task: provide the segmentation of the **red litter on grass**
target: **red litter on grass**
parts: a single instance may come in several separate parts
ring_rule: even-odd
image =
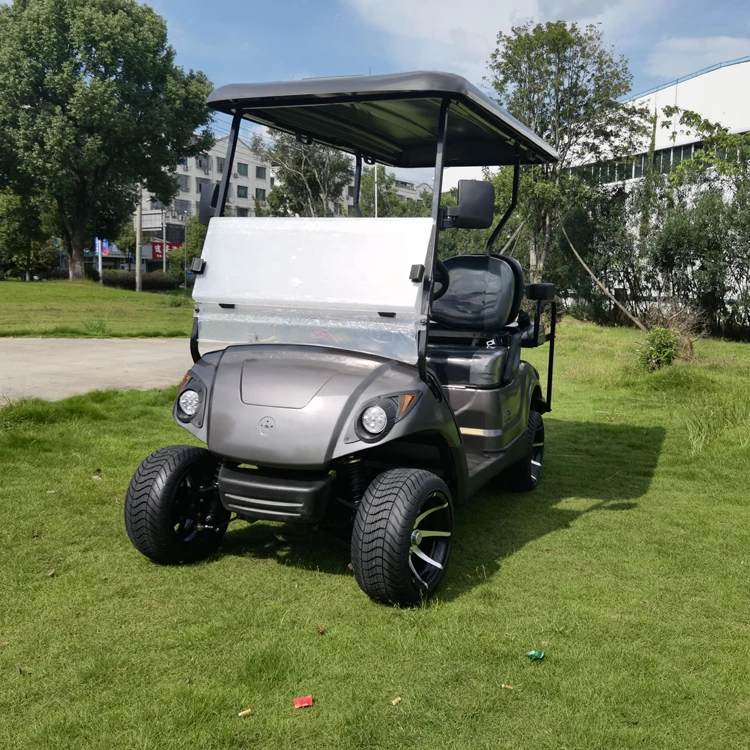
[[[313,707],[313,695],[309,695],[304,697],[294,699],[294,708]]]

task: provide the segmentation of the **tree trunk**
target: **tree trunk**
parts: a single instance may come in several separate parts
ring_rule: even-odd
[[[70,244],[68,249],[69,255],[69,280],[81,280],[85,279],[84,260],[84,244],[82,236],[75,234],[70,239]]]

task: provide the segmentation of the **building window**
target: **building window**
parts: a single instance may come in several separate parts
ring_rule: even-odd
[[[265,203],[266,199],[266,189],[256,188],[255,195],[256,200],[262,203]]]
[[[237,210],[237,216],[240,217],[248,217],[250,211],[246,208],[239,207],[235,210]]]
[[[190,179],[189,175],[178,175],[177,179],[180,191],[183,192],[190,192]]]
[[[246,186],[240,185],[238,186],[237,187],[237,197],[240,198],[248,198],[248,187]]]
[[[640,155],[634,158],[634,168],[633,175],[635,179],[639,178],[643,176],[644,166],[644,155]]]
[[[248,165],[245,163],[237,163],[237,169],[239,176],[247,177],[248,175]]]
[[[354,186],[350,186],[352,185],[348,186],[348,196],[349,198],[353,198],[354,196]]]
[[[211,164],[210,155],[204,154],[196,157],[196,167],[200,169],[210,170]]]
[[[219,173],[223,173],[224,170],[225,158],[217,158],[217,168]]]
[[[178,166],[182,166],[187,169],[188,167],[188,157],[184,156],[185,157],[181,157],[178,161]]]
[[[272,175],[272,177],[270,177],[270,187],[273,188],[275,184],[275,179]]]
[[[160,201],[156,200],[155,198],[151,198],[150,203],[151,210],[163,210],[164,208],[164,204]]]
[[[210,180],[206,178],[202,178],[196,177],[196,192],[200,194],[202,192],[202,188],[206,185],[210,184]]]
[[[256,166],[255,172],[256,179],[266,180],[266,166]]]
[[[191,205],[189,201],[185,200],[178,199],[173,202],[173,212],[177,214],[183,214],[187,216],[190,215],[190,211]]]

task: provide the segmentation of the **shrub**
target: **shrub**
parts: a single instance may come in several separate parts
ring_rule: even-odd
[[[142,287],[144,291],[164,291],[177,289],[181,280],[161,271],[144,273],[142,279]],[[135,271],[113,270],[105,270],[103,273],[103,281],[104,285],[135,291]]]
[[[87,279],[98,283],[101,279],[98,269],[93,266],[85,266],[84,271],[86,280]]]
[[[131,271],[117,270],[103,270],[102,279],[104,285],[125,289],[135,290],[135,272]]]
[[[655,371],[672,364],[678,353],[680,338],[676,332],[663,327],[656,327],[646,336],[646,345],[638,350],[638,358],[641,364],[650,371]]]
[[[143,274],[143,281],[142,285],[144,291],[160,291],[173,290],[178,288],[181,282],[179,277],[176,278],[170,274],[163,271],[156,271]]]

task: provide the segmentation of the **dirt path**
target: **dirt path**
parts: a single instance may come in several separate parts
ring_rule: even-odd
[[[101,389],[149,389],[176,385],[192,363],[187,339],[114,339],[0,338],[0,403],[24,397],[37,397],[54,400]]]

